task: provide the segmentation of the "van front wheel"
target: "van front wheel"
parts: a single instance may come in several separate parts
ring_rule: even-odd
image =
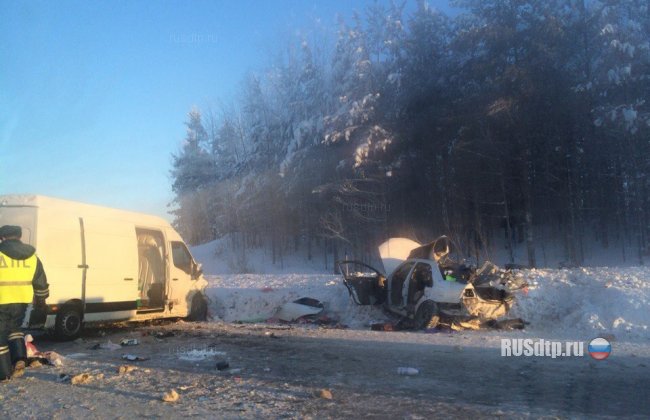
[[[78,337],[82,328],[82,317],[81,312],[76,306],[64,306],[59,312],[56,317],[55,326],[55,333],[58,338],[65,340],[71,340]]]
[[[188,318],[189,321],[206,321],[207,319],[208,305],[206,297],[201,293],[196,293],[192,300],[190,311]]]

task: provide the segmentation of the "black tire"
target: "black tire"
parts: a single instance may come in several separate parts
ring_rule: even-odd
[[[438,324],[440,319],[439,311],[438,307],[436,303],[432,301],[424,301],[417,310],[414,319],[415,329],[435,328]]]
[[[56,317],[55,326],[55,336],[62,340],[72,340],[77,338],[80,334],[83,326],[83,322],[81,310],[76,306],[69,305],[61,308]]]
[[[195,322],[206,321],[208,312],[208,303],[206,297],[201,293],[196,293],[192,300],[190,311],[187,320]]]

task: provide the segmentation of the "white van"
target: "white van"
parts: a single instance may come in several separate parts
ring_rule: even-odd
[[[41,260],[49,283],[50,296],[47,300],[47,314],[37,310],[28,311],[25,327],[52,330],[60,337],[72,338],[78,335],[84,323],[109,321],[138,320],[172,317],[187,317],[194,320],[204,319],[207,314],[207,303],[204,293],[207,282],[203,277],[200,265],[195,262],[183,240],[167,221],[159,217],[36,195],[2,195],[0,199],[0,226],[8,224],[21,226],[23,231],[22,241],[35,247],[37,255]]]

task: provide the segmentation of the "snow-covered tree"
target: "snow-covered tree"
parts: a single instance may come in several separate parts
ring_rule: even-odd
[[[214,161],[211,155],[206,149],[208,145],[208,135],[203,125],[199,108],[193,108],[188,115],[188,119],[186,123],[187,133],[180,152],[173,156],[173,165],[171,173],[173,181],[172,190],[176,195],[175,201],[177,208],[174,212],[175,218],[174,222],[188,242],[195,244],[210,239],[209,220],[207,212],[208,202],[210,198],[205,189],[215,181],[215,168]]]

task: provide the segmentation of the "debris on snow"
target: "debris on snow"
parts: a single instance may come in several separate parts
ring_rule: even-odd
[[[333,398],[332,392],[330,390],[326,389],[322,389],[317,392],[317,397],[322,398],[320,399],[332,400]]]
[[[171,389],[170,391],[166,393],[162,396],[162,400],[165,402],[176,402],[181,398],[175,389]]]
[[[146,361],[150,359],[147,357],[143,357],[132,354],[123,354],[121,358],[124,360],[133,361]]]
[[[137,370],[137,367],[130,365],[123,365],[119,366],[117,371],[118,375],[122,375],[127,374],[133,371]]]
[[[224,356],[227,354],[222,351],[218,351],[212,348],[207,347],[202,349],[193,349],[180,353],[179,359],[194,362],[204,360],[211,357],[220,356]]]
[[[277,319],[288,322],[295,321],[300,318],[321,313],[324,308],[322,303],[315,299],[307,298],[302,298],[295,301],[287,303],[281,306],[275,316]]]
[[[94,376],[88,373],[83,373],[73,376],[71,379],[71,384],[74,385],[78,385],[87,384],[91,382],[96,379],[103,379],[103,374],[101,374]]]
[[[216,368],[218,371],[222,371],[225,370],[229,368],[229,363],[226,361],[220,361],[216,363]]]

